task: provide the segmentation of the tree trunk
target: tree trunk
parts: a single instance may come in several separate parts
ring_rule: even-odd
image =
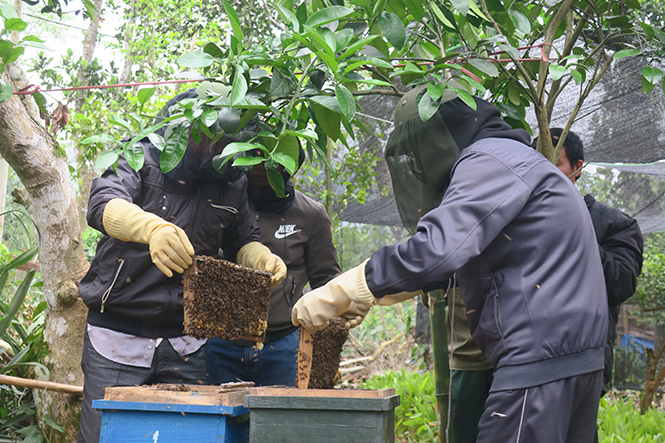
[[[89,25],[85,33],[85,37],[82,55],[82,59],[89,64],[93,61],[94,52],[98,38],[99,26],[103,4],[103,0],[93,0],[93,3],[96,10],[94,17],[92,17]],[[84,101],[85,103],[85,94],[80,94],[75,102],[75,112],[80,114]],[[88,85],[89,83],[84,71],[83,66],[79,66],[78,78],[82,81],[82,85]]]
[[[656,357],[653,350],[648,348],[646,349],[647,359],[647,374],[645,384],[640,403],[640,414],[643,415],[648,411],[652,404],[655,393],[665,379],[665,366],[658,371],[658,365],[665,351],[665,346],[664,344]]]
[[[81,238],[81,229],[78,221],[75,195],[64,154],[47,131],[29,116],[24,105],[14,97],[0,104],[0,155],[8,161],[25,187],[31,199],[30,215],[38,227],[40,234],[40,257],[44,296],[48,304],[45,338],[51,352],[45,363],[50,372],[49,380],[67,384],[82,385],[83,377],[80,368],[80,360],[87,309],[78,295],[78,283],[88,268]],[[50,441],[54,443],[74,441],[77,434],[80,411],[80,399],[71,395],[40,391],[34,391],[39,417],[49,414],[64,428],[64,433],[54,432]],[[9,81],[6,72],[2,79]]]

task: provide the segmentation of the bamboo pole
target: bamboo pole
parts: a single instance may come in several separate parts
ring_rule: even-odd
[[[436,405],[439,418],[439,443],[445,443],[449,441],[454,442],[454,436],[448,435],[446,431],[448,422],[449,404],[450,372],[448,349],[447,345],[448,339],[446,320],[446,305],[443,292],[439,290],[429,293],[430,324],[432,337],[432,347],[434,362],[435,385]]]
[[[28,379],[24,378],[4,375],[0,374],[0,383],[5,384],[36,389],[41,389],[51,391],[71,394],[78,395],[82,395],[83,391],[83,387],[58,383],[46,381]]]

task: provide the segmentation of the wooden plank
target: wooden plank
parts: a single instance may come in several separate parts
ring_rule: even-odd
[[[264,396],[281,396],[304,397],[331,397],[354,398],[385,398],[395,395],[395,389],[391,388],[387,388],[378,390],[361,390],[321,389],[312,389],[304,390],[296,388],[257,387],[259,388],[251,388],[249,395]]]
[[[120,401],[150,403],[185,404],[194,405],[212,405],[235,406],[243,404],[244,396],[249,393],[249,388],[240,389],[235,391],[221,392],[219,386],[176,385],[172,385],[175,387],[186,387],[188,390],[172,390],[147,386],[109,387],[105,389],[104,401]]]
[[[311,332],[301,325],[299,335],[299,347],[297,367],[297,389],[306,389],[308,388],[311,371],[313,352],[313,344]]]

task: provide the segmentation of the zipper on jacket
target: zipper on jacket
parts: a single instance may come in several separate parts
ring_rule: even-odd
[[[292,285],[290,293],[287,299],[287,303],[290,308],[293,308],[294,303],[293,302],[293,298],[296,291],[297,286],[296,285],[296,278],[292,276],[291,279],[291,283]]]
[[[107,289],[102,296],[101,303],[100,313],[104,313],[105,304],[108,299],[118,277],[120,273],[125,261],[124,259],[120,259],[119,261],[119,265],[114,277],[110,285]]]
[[[211,207],[215,208],[216,209],[221,209],[236,215],[237,218],[239,214],[239,210],[237,208],[230,206],[221,205],[217,205],[213,203],[211,203]]]

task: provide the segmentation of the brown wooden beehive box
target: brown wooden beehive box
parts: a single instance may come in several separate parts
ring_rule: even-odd
[[[228,261],[214,259],[210,257],[194,256],[193,264],[186,270],[183,277],[184,293],[183,299],[184,313],[184,333],[197,338],[211,338],[218,337],[229,340],[234,339],[261,341],[267,327],[269,303],[271,294],[270,287],[270,273],[244,267]]]
[[[301,343],[298,358],[298,387],[310,389],[333,389],[340,377],[339,370],[342,348],[348,337],[349,331],[345,325],[345,320],[339,317],[331,319],[329,325],[325,328],[312,334],[301,334],[301,340],[307,341],[311,340],[311,346],[305,346],[310,343]]]

